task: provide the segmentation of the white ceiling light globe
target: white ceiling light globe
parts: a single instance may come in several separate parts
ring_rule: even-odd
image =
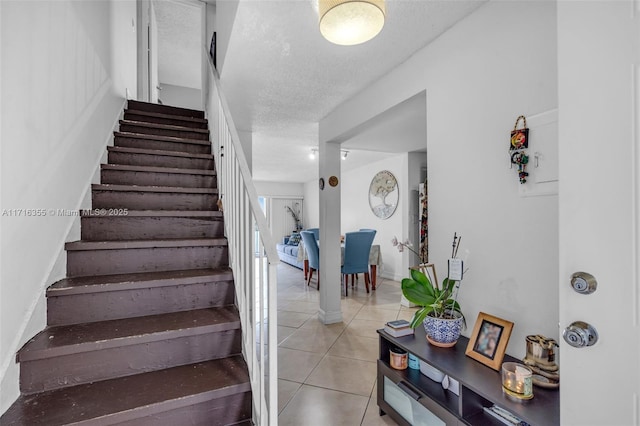
[[[375,37],[383,28],[385,19],[385,6],[383,0],[319,0],[320,24],[321,34],[330,42],[340,45],[355,45],[363,43]]]

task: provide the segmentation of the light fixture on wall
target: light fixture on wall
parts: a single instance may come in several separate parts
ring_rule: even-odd
[[[320,32],[330,42],[340,45],[355,45],[363,43],[375,37],[382,29],[384,25],[386,12],[384,0],[319,0]]]
[[[311,151],[309,155],[309,158],[313,160],[314,159],[315,159],[318,152],[318,148],[311,148]],[[341,154],[341,159],[345,161],[349,153],[349,151],[345,150],[340,150]]]

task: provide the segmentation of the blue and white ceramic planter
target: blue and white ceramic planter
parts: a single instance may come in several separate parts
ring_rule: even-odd
[[[452,312],[456,318],[450,319],[427,316],[423,322],[428,341],[435,346],[444,347],[451,347],[455,345],[461,333],[464,321],[464,317],[458,312]]]

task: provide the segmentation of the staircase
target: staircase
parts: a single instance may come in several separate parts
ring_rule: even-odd
[[[129,101],[112,147],[108,147],[108,163],[101,166],[101,183],[92,186],[92,210],[81,214],[81,241],[67,243],[67,277],[47,289],[48,326],[19,350],[21,396],[0,419],[0,425],[204,425],[251,424],[252,404],[250,380],[246,364],[241,354],[240,318],[236,307],[233,276],[228,266],[227,242],[223,235],[223,216],[217,209],[217,180],[206,121],[203,112],[134,101]]]

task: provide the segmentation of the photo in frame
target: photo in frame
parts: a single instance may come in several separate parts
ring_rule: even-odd
[[[482,363],[495,370],[499,371],[502,363],[513,326],[512,322],[493,316],[483,312],[479,312],[475,325],[465,352],[466,355]]]

